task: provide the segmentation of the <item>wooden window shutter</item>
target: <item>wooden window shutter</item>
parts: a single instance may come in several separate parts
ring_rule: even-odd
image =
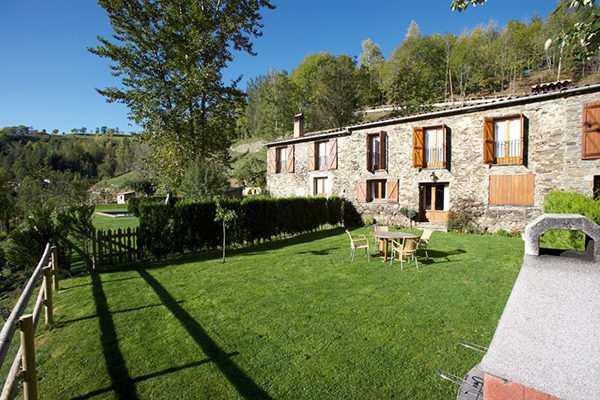
[[[289,145],[288,147],[287,145],[287,167],[285,172],[294,172],[294,147],[293,145]]]
[[[317,142],[307,143],[308,149],[308,170],[311,171],[316,169],[316,159],[317,149],[316,149],[318,145]]]
[[[387,180],[386,184],[387,188],[386,192],[387,196],[386,196],[388,204],[389,203],[396,203],[398,202],[399,184],[399,180],[397,179],[389,179],[391,180]]]
[[[329,140],[329,169],[337,169],[337,138],[335,138]]]
[[[442,125],[442,134],[443,138],[442,151],[442,158],[443,156],[442,167],[446,169],[447,163],[448,153],[447,144],[447,140],[448,130],[446,125]]]
[[[523,114],[521,112],[520,117],[520,127],[521,131],[520,142],[520,151],[519,162],[520,164],[524,164],[525,156],[524,151],[525,153],[525,118]]]
[[[595,159],[600,158],[600,102],[595,102],[593,103],[584,104],[583,111],[582,144],[582,159]]]
[[[424,127],[413,127],[413,168],[424,168],[424,153],[425,149],[424,140]]]
[[[489,205],[515,205],[530,206],[534,204],[534,199],[535,177],[533,174],[525,174],[521,175],[494,175],[489,177]]]
[[[268,173],[272,173],[270,174],[276,173],[276,165],[277,161],[276,148],[272,147],[268,149]]]
[[[380,139],[379,165],[379,169],[387,169],[387,133],[382,131],[379,135]]]
[[[357,181],[356,198],[357,202],[367,202],[367,181],[359,181],[358,183]]]
[[[483,150],[484,164],[494,164],[494,119],[490,117],[484,117],[483,129],[484,133],[483,140]]]
[[[367,135],[366,138],[367,140],[366,145],[367,143],[366,149],[367,149],[366,153],[367,158],[366,163],[366,168],[369,172],[373,170],[372,159],[372,146],[371,135]]]

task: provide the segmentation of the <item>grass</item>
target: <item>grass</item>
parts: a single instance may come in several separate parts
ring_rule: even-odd
[[[93,217],[93,224],[96,229],[110,229],[115,230],[119,228],[123,229],[139,227],[139,219],[136,217],[123,217],[117,218],[100,215],[95,213]],[[95,212],[110,211],[127,211],[127,204],[119,204],[117,205],[97,205],[95,208]]]
[[[162,261],[134,263],[62,281],[60,292],[55,295],[55,325],[37,336],[40,398],[119,399],[152,398],[210,399],[255,398],[447,399],[456,397],[457,387],[438,377],[435,371],[440,368],[462,375],[480,361],[481,355],[456,344],[461,339],[488,346],[522,262],[522,239],[515,238],[463,235],[435,232],[430,245],[430,260],[421,257],[418,270],[411,264],[401,272],[399,263],[391,266],[374,257],[369,264],[360,252],[352,264],[347,235],[339,228],[229,251],[224,265],[219,251]]]

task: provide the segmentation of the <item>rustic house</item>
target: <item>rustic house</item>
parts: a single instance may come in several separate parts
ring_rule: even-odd
[[[600,84],[596,84],[486,103],[434,111],[349,126],[334,130],[304,133],[302,114],[295,115],[294,137],[268,143],[268,192],[274,196],[340,195],[346,198],[360,214],[373,216],[378,222],[389,224],[406,222],[399,212],[401,207],[418,210],[420,222],[446,223],[448,213],[458,199],[470,197],[485,204],[485,212],[480,222],[492,231],[499,229],[523,229],[527,222],[541,215],[546,193],[552,189],[572,190],[591,196],[600,186]]]

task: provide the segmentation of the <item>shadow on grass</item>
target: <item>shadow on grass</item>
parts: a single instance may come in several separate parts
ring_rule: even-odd
[[[146,282],[156,293],[166,306],[179,321],[208,357],[218,368],[235,388],[242,397],[246,399],[270,399],[270,396],[261,388],[234,363],[231,359],[231,354],[228,354],[217,345],[198,322],[186,311],[179,304],[161,284],[144,269],[137,269],[137,271]]]
[[[428,264],[440,264],[439,259],[445,258],[445,260],[442,260],[442,263],[451,263],[460,261],[458,260],[450,260],[449,256],[453,256],[467,253],[466,251],[461,249],[457,249],[447,252],[440,251],[436,250],[429,250],[428,248],[427,253],[430,257],[426,259],[425,252],[420,250],[418,254],[419,263]]]
[[[289,238],[251,245],[247,247],[234,249],[227,249],[227,257],[238,256],[250,256],[287,247],[310,242],[343,234],[345,234],[344,228],[338,228],[308,233]],[[222,250],[218,249],[202,253],[188,253],[177,258],[169,258],[165,260],[158,260],[142,262],[144,270],[160,269],[165,267],[169,267],[186,264],[192,262],[198,262],[216,260],[221,260],[222,256]],[[140,262],[129,262],[117,265],[102,267],[100,269],[102,274],[108,274],[112,272],[119,272],[131,270],[138,270],[140,267]],[[127,279],[139,279],[137,278],[124,278]]]
[[[189,368],[195,367],[212,362],[208,359],[190,363],[189,363],[182,366],[174,367],[163,370],[158,372],[145,375],[132,379],[132,383],[137,383],[160,376],[165,374],[177,372],[184,369]],[[115,390],[114,386],[96,390],[87,394],[83,396],[73,398],[73,400],[82,400],[91,398],[99,395],[105,393]],[[228,354],[228,356],[232,356],[237,354],[236,352]]]
[[[100,337],[106,368],[112,384],[110,388],[114,390],[117,399],[138,399],[135,385],[130,376],[120,349],[114,323],[102,285],[100,274],[95,273],[91,274],[93,296],[99,321],[100,329],[101,333]]]
[[[90,319],[98,318],[100,315],[91,315],[87,316],[69,320],[55,323],[55,327],[61,328],[66,326],[72,323],[83,321]],[[112,311],[111,314],[116,314],[125,313],[133,311],[137,311],[149,308],[158,307],[164,307],[164,304],[160,304],[148,305],[144,306],[127,309],[124,310]],[[183,303],[186,301],[178,301],[178,303]]]

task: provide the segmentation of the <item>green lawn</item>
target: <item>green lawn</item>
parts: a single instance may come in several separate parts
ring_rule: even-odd
[[[443,369],[462,375],[481,360],[481,355],[456,344],[461,339],[488,346],[522,262],[522,239],[491,236],[472,236],[435,232],[430,244],[430,259],[421,258],[419,271],[411,263],[401,272],[399,262],[391,266],[374,257],[369,264],[360,252],[351,264],[349,242],[343,230],[339,228],[228,252],[226,263],[222,265],[220,251],[157,262],[133,263],[94,274],[63,280],[54,300],[56,306],[55,327],[42,330],[38,338],[38,370],[40,398],[119,399],[199,399],[265,398],[280,399],[450,399],[456,396],[457,387],[437,376],[436,369]],[[354,233],[368,233],[365,228]]]
[[[127,211],[127,204],[121,204],[119,205],[97,205],[95,208],[95,213],[93,217],[93,223],[96,229],[110,229],[115,230],[119,228],[123,229],[132,228],[136,228],[139,224],[139,219],[135,217],[125,217],[115,218],[96,214],[96,212],[111,211]]]

